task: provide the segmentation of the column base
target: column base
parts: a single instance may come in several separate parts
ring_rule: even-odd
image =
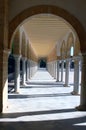
[[[8,108],[8,105],[4,107],[2,111],[2,109],[0,109],[0,115],[2,113],[3,114],[4,112],[5,114]]]
[[[62,86],[67,87],[71,87],[69,85],[65,84]]]
[[[74,95],[81,95],[77,93],[78,92],[72,91],[71,94]]]
[[[56,80],[56,82],[61,82],[58,80]]]
[[[81,105],[79,106],[78,106],[75,108],[79,111],[86,111],[86,105]]]
[[[28,77],[26,81],[29,81],[29,79]]]
[[[19,94],[19,92],[18,91],[14,91],[14,93]]]

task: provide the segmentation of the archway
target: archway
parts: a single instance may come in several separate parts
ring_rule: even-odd
[[[13,55],[12,52],[11,52],[8,58],[8,93],[11,92],[15,91],[14,90],[14,82],[15,74],[14,76],[15,66],[15,60]]]
[[[85,47],[86,39],[85,34],[86,34],[84,29],[82,25],[78,20],[77,18],[76,18],[71,14],[65,10],[56,6],[48,5],[40,5],[38,6],[32,7],[25,10],[18,15],[10,22],[9,27],[9,43],[8,48],[10,48],[11,43],[11,39],[13,35],[13,34],[18,26],[21,24],[22,24],[23,21],[31,16],[38,14],[45,13],[50,14],[48,13],[53,14],[59,16],[63,18],[71,24],[72,26],[76,31],[78,35],[80,42],[80,47],[82,52],[84,52],[86,48]]]
[[[80,41],[80,46],[81,44],[80,49],[81,47],[81,52],[84,52],[86,48],[86,46],[84,47],[86,41],[84,28],[82,26],[78,20],[73,16],[64,10],[60,8],[54,6],[50,6],[43,5],[39,6],[38,6],[30,8],[26,10],[14,18],[11,22],[9,28],[10,26],[9,37],[9,43],[8,48],[10,48],[11,43],[11,39],[16,30],[17,27],[21,24],[22,24],[23,21],[29,17],[36,14],[47,13],[53,14],[59,16],[63,18],[72,25],[72,26],[76,32],[78,36]]]

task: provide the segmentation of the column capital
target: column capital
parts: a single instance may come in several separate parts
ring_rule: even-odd
[[[83,58],[82,54],[81,56],[75,56],[71,59],[74,60],[82,60],[82,56]]]
[[[28,60],[27,58],[28,64],[30,62],[29,58]]]
[[[68,62],[71,61],[71,58],[67,58],[69,59],[66,59],[64,60]]]
[[[10,54],[10,50],[9,49],[5,49],[4,51],[3,49],[3,53],[7,54],[8,56]]]
[[[60,60],[57,60],[57,62],[60,62]]]
[[[64,62],[66,60],[62,59],[61,62]]]
[[[16,59],[21,58],[21,55],[14,55],[16,54],[13,55]]]
[[[21,57],[23,58],[21,59],[26,61],[28,59],[25,57]]]
[[[81,54],[83,55],[81,56],[86,56],[86,52],[85,52]]]

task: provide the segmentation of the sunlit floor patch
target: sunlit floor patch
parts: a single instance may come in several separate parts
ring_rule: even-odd
[[[82,123],[74,124],[74,126],[86,126],[86,122]]]

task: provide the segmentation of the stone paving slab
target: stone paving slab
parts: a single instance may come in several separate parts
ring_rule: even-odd
[[[0,115],[0,130],[65,130],[86,130],[86,112],[81,112],[76,110],[75,107],[79,105],[80,103],[80,96],[71,95],[71,91],[73,90],[73,86],[67,87],[63,87],[62,83],[58,84],[60,83],[53,81],[53,79],[51,80],[52,76],[50,79],[50,80],[52,81],[50,85],[50,82],[45,83],[45,82],[41,80],[40,83],[37,84],[37,80],[35,84],[34,81],[36,76],[36,80],[41,77],[39,77],[39,75],[42,75],[42,73],[38,74],[39,72],[36,73],[33,78],[34,80],[30,81],[30,85],[28,82],[26,86],[22,86],[20,89],[20,93],[19,94],[11,93],[8,94],[9,99],[8,100],[8,108],[7,108],[5,113]],[[47,76],[49,75],[48,79],[49,81],[50,74],[48,72]]]

